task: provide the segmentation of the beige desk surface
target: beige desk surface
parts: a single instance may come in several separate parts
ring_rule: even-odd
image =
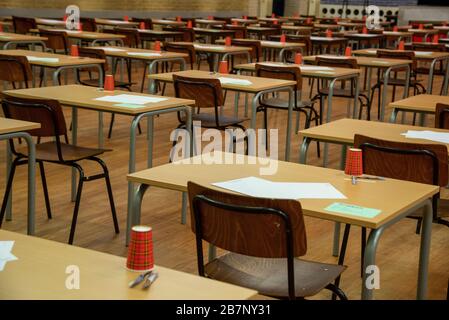
[[[389,141],[400,142],[435,144],[442,144],[442,143],[430,141],[431,140],[405,138],[401,133],[405,133],[409,130],[429,130],[443,132],[449,132],[448,130],[413,126],[382,122],[351,119],[341,119],[318,126],[313,127],[300,131],[300,133],[303,137],[307,137],[324,141],[348,144],[353,144],[355,133]],[[445,146],[449,147],[449,143]]]
[[[152,24],[157,25],[177,26],[183,26],[187,24],[187,22],[182,21],[178,21],[162,19],[152,19]]]
[[[0,134],[6,134],[15,132],[26,131],[33,129],[36,129],[42,127],[39,123],[17,120],[0,117]]]
[[[337,25],[345,27],[362,27],[366,25],[365,23],[351,22],[344,22],[346,21],[340,22],[341,21],[337,22]]]
[[[292,30],[296,31],[307,30],[312,30],[313,28],[314,27],[306,26],[300,26],[282,25],[281,28],[283,30]]]
[[[154,60],[165,58],[184,58],[189,56],[183,53],[171,52],[162,51],[160,52],[152,50],[125,47],[111,46],[95,46],[89,48],[96,49],[100,49],[104,50],[104,51],[107,56],[120,57],[125,57],[130,59],[149,60],[149,61]],[[146,53],[159,54],[152,56],[145,56]],[[142,55],[127,54],[131,52],[132,53],[142,53]],[[124,51],[119,51],[111,50],[109,49],[119,49]]]
[[[192,29],[196,32],[195,33],[201,34],[220,35],[224,35],[233,34],[237,31],[233,30],[223,29],[203,28],[196,27]]]
[[[166,31],[162,30],[144,29],[137,29],[139,33],[139,34],[148,35],[157,35],[176,36],[181,36],[185,33],[178,31]]]
[[[390,37],[409,37],[413,36],[413,33],[409,32],[393,31],[383,31],[383,35]]]
[[[273,62],[269,61],[267,62],[260,62],[260,64],[282,66],[294,66],[301,67],[301,74],[306,77],[312,77],[329,78],[342,77],[351,75],[356,74],[360,74],[360,69],[336,68],[331,68],[331,70],[322,71],[320,70],[311,70],[306,68],[302,68],[301,65],[281,63],[282,62]],[[238,70],[247,71],[255,71],[255,67],[256,63],[249,63],[245,64],[236,65],[234,68]]]
[[[389,103],[389,107],[402,109],[403,110],[408,110],[421,111],[431,113],[435,113],[436,103],[441,103],[449,105],[449,96],[444,96],[425,94],[421,94],[404,99]]]
[[[222,77],[243,79],[251,81],[252,84],[248,85],[228,84],[222,84],[222,88],[231,90],[236,91],[255,93],[265,90],[273,89],[291,86],[295,85],[297,83],[295,81],[276,79],[263,78],[259,77],[246,76],[230,74],[225,74],[211,73],[206,71],[194,70],[188,70],[182,71],[169,73],[155,74],[149,75],[148,78],[153,79],[164,82],[173,82],[173,74],[189,77],[200,78],[208,78],[212,79]]]
[[[440,32],[438,30],[430,29],[408,29],[409,32],[411,32],[416,35],[436,34]]]
[[[267,41],[263,40],[245,39],[237,39],[242,42],[246,41],[250,42],[259,41],[262,47],[262,48],[273,49],[295,48],[301,48],[305,47],[305,44],[303,43],[287,42],[283,43],[279,41]],[[225,40],[221,39],[216,41],[217,44],[224,44]]]
[[[53,31],[61,31],[66,33],[69,38],[79,39],[86,40],[116,40],[123,39],[127,36],[116,34],[105,33],[99,32],[91,32],[74,30],[60,29],[50,29]]]
[[[344,37],[354,39],[361,39],[359,40],[365,39],[369,39],[382,38],[385,36],[382,34],[372,34],[354,33],[348,32],[344,34]]]
[[[110,91],[104,91],[94,87],[78,85],[65,85],[63,86],[56,86],[37,88],[10,90],[4,92],[11,95],[24,98],[53,99],[58,100],[62,105],[71,106],[98,111],[114,112],[129,115],[135,115],[146,112],[166,109],[195,104],[193,100],[180,99],[169,97],[163,97],[168,100],[154,103],[150,103],[136,107],[130,107],[116,106],[120,103],[93,100],[105,96],[125,94],[139,96],[151,96],[161,98],[160,96],[118,90]]]
[[[256,24],[258,21],[259,20],[251,19],[236,18],[232,18],[231,21],[234,22],[234,21],[240,24]]]
[[[303,61],[314,63],[317,57],[322,57],[336,59],[347,59],[349,58],[356,59],[359,66],[366,67],[388,67],[401,65],[406,64],[410,64],[413,62],[409,60],[388,59],[380,58],[375,58],[359,56],[345,57],[347,56],[324,55],[319,55],[315,56],[307,56],[303,57]]]
[[[337,25],[319,24],[314,24],[314,28],[317,29],[321,29],[328,30],[326,29],[335,30],[339,30],[341,26]]]
[[[449,52],[433,52],[415,51],[415,59],[418,60],[431,60],[436,58],[440,58],[449,57]],[[372,56],[376,56],[377,52],[377,49],[363,49],[361,50],[357,50],[353,51],[354,56],[355,55]],[[392,51],[399,51],[397,50],[389,50]],[[421,55],[420,53],[416,54],[417,52],[421,52]]]
[[[66,24],[66,22],[62,20],[53,19],[35,18],[36,23],[37,25],[54,26],[65,26]]]
[[[251,27],[247,27],[247,31],[260,32],[264,32],[275,31],[278,29],[273,28],[257,26],[249,26]]]
[[[433,26],[433,27],[435,30],[444,31],[449,31],[449,26]]]
[[[171,42],[174,44],[190,45],[194,45],[194,49],[199,52],[214,53],[229,53],[244,52],[248,52],[252,50],[250,47],[230,46],[219,45],[213,44],[205,44],[189,42]]]
[[[97,24],[101,25],[114,26],[137,26],[140,24],[137,22],[120,20],[103,19],[99,18],[95,18],[96,25]]]
[[[27,35],[19,34],[14,33],[0,32],[0,42],[17,41],[43,41],[47,40],[47,38],[38,36]]]
[[[39,238],[27,236],[7,231],[0,230],[0,240],[5,241],[15,240],[11,253],[19,259],[7,263],[4,270],[0,272],[0,299],[39,299],[74,300],[82,299],[91,300],[103,299],[112,300],[118,299],[135,300],[186,300],[207,299],[212,300],[249,299],[257,295],[256,291],[173,270],[156,265],[154,270],[159,273],[159,277],[148,290],[142,290],[140,285],[132,289],[128,287],[128,283],[136,278],[140,274],[125,270],[126,258],[103,253]],[[67,277],[66,268],[71,265],[78,266],[80,277],[80,289],[68,290],[65,285]]]
[[[375,229],[381,226],[406,210],[436,194],[440,189],[435,186],[390,179],[383,181],[360,182],[356,185],[352,184],[350,178],[341,171],[332,169],[303,165],[291,162],[275,161],[271,166],[278,165],[275,175],[261,176],[259,172],[261,167],[269,167],[265,161],[263,165],[257,159],[253,159],[255,164],[251,164],[247,156],[243,156],[242,164],[204,164],[174,163],[155,167],[128,175],[128,181],[150,185],[156,187],[180,191],[187,191],[187,181],[192,181],[207,186],[212,187],[211,183],[236,179],[245,177],[254,176],[274,181],[291,182],[327,182],[331,184],[347,197],[347,199],[300,199],[304,214],[313,217],[357,225]],[[325,208],[335,202],[344,203],[383,210],[380,214],[373,218],[367,218],[326,211]],[[235,157],[235,154],[227,154],[231,157]],[[210,162],[210,157],[204,155]],[[216,153],[221,157],[221,153]]]
[[[288,19],[283,17],[274,18],[260,17],[258,19],[259,21],[268,22],[272,22],[276,21],[280,22],[284,22],[288,21]]]
[[[346,38],[338,37],[323,37],[313,36],[309,39],[313,42],[324,42],[333,43],[346,42],[347,40]]]
[[[32,65],[51,67],[55,68],[65,66],[74,66],[92,64],[101,64],[105,62],[104,60],[85,57],[74,57],[66,55],[49,53],[43,52],[24,50],[0,50],[0,55],[6,55],[29,56],[45,58],[56,58],[60,59],[56,62],[38,61],[32,61],[28,62]]]
[[[195,21],[197,24],[208,25],[222,25],[226,24],[226,21],[221,20],[217,20],[201,19],[195,19]]]

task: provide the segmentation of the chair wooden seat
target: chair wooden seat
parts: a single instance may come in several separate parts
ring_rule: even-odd
[[[268,106],[271,108],[284,109],[288,109],[288,101],[279,97],[272,97],[270,98],[262,99],[261,104],[261,106]],[[310,100],[302,100],[298,99],[296,104],[293,109],[299,108],[312,107],[314,103]]]
[[[211,113],[198,113],[200,114],[195,114],[192,116],[192,120],[195,121],[201,121],[201,126],[207,128],[216,128],[217,126],[216,121],[215,114]],[[243,122],[248,120],[250,119],[245,117],[241,117],[227,116],[219,115],[218,118],[218,122],[220,126],[221,127],[225,127],[232,126],[243,123]]]
[[[69,162],[73,161],[77,161],[91,157],[100,155],[107,151],[112,151],[107,149],[99,149],[76,146],[63,143],[61,143],[61,150],[64,160]],[[37,144],[36,145],[36,160],[48,161],[59,162],[58,154],[57,149],[57,143],[53,141]],[[17,149],[17,152],[25,156],[28,156],[28,148],[22,147]]]
[[[98,87],[99,80],[97,79],[85,79],[78,81],[83,85],[95,87]],[[115,80],[114,81],[114,87],[117,88],[122,88],[127,89],[131,87],[136,82],[129,83],[131,82],[123,82]]]
[[[348,89],[334,88],[333,92],[333,96],[336,97],[353,98],[355,93],[355,90]],[[329,96],[329,87],[320,89],[320,93],[327,96],[328,94]],[[359,94],[364,94],[366,95],[370,93],[366,90],[361,90],[360,89]]]
[[[395,78],[389,78],[388,81],[388,85],[403,86],[405,86],[406,82],[406,80],[405,79]],[[409,84],[410,86],[414,86],[419,84],[423,81],[419,79],[410,79]],[[384,83],[384,79],[380,78],[382,79],[379,79],[379,83],[383,84]]]
[[[246,256],[233,253],[229,253],[216,259],[205,265],[205,272],[207,276],[217,280],[255,289],[261,294],[273,297],[284,298],[288,298],[288,287],[287,260],[280,258],[262,258]],[[297,298],[307,297],[315,295],[322,290],[345,270],[346,266],[316,262],[299,259],[294,259],[295,286],[295,290]]]

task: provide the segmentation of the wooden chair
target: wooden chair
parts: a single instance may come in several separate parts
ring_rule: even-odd
[[[196,36],[193,28],[181,27],[163,27],[163,30],[166,31],[170,31],[181,32],[183,33],[183,37],[182,41],[185,42],[195,42],[196,38]]]
[[[328,289],[343,299],[347,299],[343,291],[331,283],[345,270],[345,266],[315,262],[294,258],[305,255],[307,248],[306,234],[301,205],[298,201],[256,198],[221,192],[204,187],[192,182],[188,182],[192,230],[196,237],[197,259],[199,275],[221,281],[253,289],[266,296],[293,300],[306,298],[315,295],[324,289]],[[230,252],[211,261],[205,265],[203,255],[203,241]]]
[[[145,29],[151,30],[153,29],[153,25],[152,20],[151,18],[137,18],[133,17],[132,20],[134,22],[138,22],[140,28],[140,23],[142,23],[143,22],[145,26]]]
[[[68,38],[66,32],[62,31],[58,31],[50,29],[39,29],[39,35],[48,39],[44,41],[46,45],[48,51],[55,53],[61,53],[66,55],[69,54],[69,45]]]
[[[6,118],[35,122],[40,123],[42,128],[29,131],[32,136],[39,137],[53,137],[52,141],[36,144],[36,161],[39,165],[43,186],[48,218],[52,218],[43,162],[46,162],[68,166],[76,169],[79,174],[79,179],[69,239],[68,243],[73,244],[81,197],[84,182],[96,180],[101,178],[105,179],[111,210],[115,232],[119,234],[119,229],[107,166],[98,156],[104,153],[107,150],[81,147],[68,144],[67,133],[64,116],[58,101],[54,100],[20,99],[5,94],[2,103],[3,111]],[[27,149],[20,148],[16,149],[14,142],[10,140],[11,153],[16,157],[13,161],[0,213],[0,228],[2,223],[5,212],[7,200],[12,187],[15,170],[18,165],[26,164],[28,161],[28,153]],[[78,163],[82,160],[88,160],[97,162],[103,168],[103,173],[90,176],[85,176],[83,169]],[[65,144],[60,141],[61,135],[65,137]]]
[[[413,61],[410,67],[410,77],[409,86],[414,89],[414,95],[421,94],[425,93],[427,91],[417,78],[417,62],[413,51],[382,50],[377,50],[377,58],[397,59],[404,60],[409,60]],[[383,77],[381,71],[383,70],[379,68],[378,70],[377,77],[378,78],[377,82],[371,89],[371,95],[370,100],[372,101],[374,96],[375,90],[378,89],[378,116],[380,116],[381,92],[380,88],[382,87],[384,82]],[[398,73],[402,70],[397,70],[394,74],[393,78],[388,79],[388,85],[393,86],[392,101],[396,100],[395,99],[396,87],[405,87],[406,83],[406,78],[398,78]]]
[[[29,34],[31,29],[38,29],[37,24],[34,18],[23,17],[13,16],[12,19],[15,32],[15,33],[24,34]]]
[[[104,50],[84,47],[80,47],[79,50],[79,56],[83,57],[87,57],[96,59],[100,59],[105,61],[102,65],[102,69],[104,77],[109,69],[106,55]],[[99,82],[98,78],[93,78],[91,74],[97,72],[97,68],[86,68],[84,69],[77,69],[77,75],[79,82],[83,85],[94,87],[98,87]],[[125,89],[132,92],[131,88],[134,83],[128,82],[124,82],[118,81],[114,79],[114,88]],[[112,113],[111,118],[108,134],[108,138],[111,138],[112,134],[112,130],[115,119],[115,113]],[[81,73],[87,71],[89,75],[88,79],[81,79]],[[140,134],[141,132],[140,123],[138,127]],[[104,83],[105,78],[102,82]]]
[[[218,79],[210,78],[199,78],[185,77],[177,75],[173,75],[175,95],[178,98],[190,99],[195,100],[195,105],[198,109],[198,113],[193,114],[192,119],[194,121],[201,121],[201,127],[206,128],[212,128],[224,131],[229,128],[240,128],[245,132],[246,130],[242,123],[249,119],[231,116],[223,116],[220,109],[224,107],[224,99],[223,92],[220,81]],[[180,112],[178,112],[178,119],[180,123],[178,128],[185,128],[186,124],[185,117],[182,117]],[[211,110],[214,112],[200,112],[202,109]],[[247,141],[246,136],[244,141]]]
[[[80,17],[80,22],[82,25],[82,30],[88,32],[96,32],[97,30],[97,25],[95,21],[95,18]]]
[[[247,37],[247,31],[245,26],[243,26],[227,24],[223,26],[224,31],[225,30],[233,30],[235,31],[234,36],[235,39],[246,39]]]
[[[233,46],[247,47],[251,47],[250,56],[252,61],[255,62],[259,62],[261,61],[263,56],[261,44],[259,40],[244,40],[244,41],[240,39],[232,39],[231,42]]]
[[[0,55],[0,70],[3,70],[0,73],[0,80],[8,82],[12,84],[13,89],[17,89],[17,84],[19,84],[19,87],[25,86],[25,88],[28,88],[28,81],[31,81],[33,79],[33,75],[32,70],[27,58],[23,56],[5,55]]]
[[[341,68],[358,69],[357,59],[351,58],[343,58],[339,59],[322,57],[316,57],[316,63],[318,66],[337,67]],[[346,84],[347,81],[342,81],[340,88],[334,88],[333,96],[342,98],[353,99],[355,98],[355,88],[357,79],[353,79],[349,80],[350,83],[349,88]],[[371,106],[369,95],[369,92],[359,89],[359,97],[358,97],[360,104],[358,119],[362,119],[362,114],[363,108],[366,107],[367,113],[367,119],[370,120]],[[324,81],[317,81],[318,85],[318,93],[320,100],[320,114],[322,114],[324,105],[323,105],[325,97],[328,97],[329,93],[329,89]]]
[[[446,145],[432,144],[421,144],[413,143],[395,142],[378,139],[356,134],[354,137],[354,147],[362,149],[363,155],[363,169],[365,174],[434,185],[442,187],[446,186],[448,181],[448,151]],[[343,264],[350,229],[350,225],[346,224],[338,263]],[[437,208],[437,202],[440,194],[433,196],[433,222],[449,226],[448,222],[438,217]],[[363,266],[363,258],[366,241],[366,228],[362,228],[362,256],[361,260]],[[416,233],[420,232],[422,216],[408,216],[418,220]]]
[[[307,100],[302,100],[301,96],[302,92],[303,79],[301,74],[301,70],[296,66],[275,66],[259,64],[257,63],[255,67],[256,69],[256,76],[259,77],[279,79],[294,81],[296,82],[294,89],[294,102],[293,111],[298,112],[296,126],[296,132],[299,132],[299,112],[303,113],[306,117],[305,124],[305,128],[309,128],[312,120],[315,120],[315,125],[319,125],[320,116],[314,107],[314,102]],[[259,105],[257,108],[257,112],[263,112],[264,116],[264,125],[266,137],[266,141],[268,141],[268,109],[288,110],[289,101],[278,96],[270,97],[272,96],[266,96],[259,99]],[[317,144],[317,152],[319,156],[319,144]]]

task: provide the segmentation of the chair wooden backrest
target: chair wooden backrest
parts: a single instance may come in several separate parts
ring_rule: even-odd
[[[337,68],[344,68],[357,69],[358,67],[357,60],[354,58],[345,58],[347,57],[336,58],[320,56],[317,56],[315,61],[318,66],[325,66]]]
[[[415,58],[415,53],[412,51],[406,50],[402,51],[396,50],[384,50],[378,49],[376,54],[378,58],[396,59],[403,60],[408,60],[413,61],[411,65],[411,71],[415,71],[417,67],[417,62]]]
[[[137,29],[133,28],[121,28],[118,27],[114,28],[114,33],[117,34],[125,36],[123,40],[125,46],[128,47],[135,48],[139,47],[139,46],[141,42],[139,33]]]
[[[435,128],[448,129],[449,131],[449,105],[445,104],[438,103],[436,106],[435,113]]]
[[[305,227],[301,205],[297,200],[282,200],[258,198],[232,194],[211,189],[188,181],[188,189],[191,211],[191,227],[196,236],[197,252],[199,275],[204,276],[204,268],[202,239],[222,249],[244,255],[265,258],[287,258],[288,274],[288,285],[290,298],[295,298],[294,265],[294,257],[304,256],[307,251],[307,244]]]
[[[227,24],[223,26],[224,31],[225,30],[231,30],[235,31],[234,35],[234,39],[246,39],[247,37],[247,31],[245,26],[233,25]]]
[[[373,138],[356,134],[354,137],[354,147],[362,149],[363,155],[363,167],[364,173],[391,178],[435,185],[446,186],[448,181],[448,151],[446,145],[432,144],[421,144],[415,143],[395,142]]]
[[[28,131],[29,134],[36,137],[54,137],[56,142],[58,157],[61,162],[64,162],[61,149],[60,136],[65,136],[67,141],[67,130],[64,116],[59,102],[56,100],[27,99],[14,97],[3,93],[2,105],[3,111],[6,118],[34,122],[42,124],[40,128]],[[15,154],[17,154],[12,140],[10,140],[11,151]]]
[[[26,87],[28,88],[28,81],[32,80],[33,76],[32,70],[27,58],[24,56],[4,55],[0,55],[0,80],[11,82],[15,89],[15,82],[24,82]]]
[[[286,40],[289,42],[304,43],[306,47],[306,51],[305,54],[307,55],[311,55],[312,53],[313,45],[312,47],[312,42],[310,38],[310,32],[311,31],[307,31],[309,34],[305,35],[293,35],[287,34],[286,36]]]
[[[80,22],[82,25],[82,29],[83,31],[92,32],[96,32],[97,30],[97,25],[95,21],[95,18],[80,17]]]
[[[187,63],[190,63],[191,67],[191,69],[194,69],[194,64],[196,60],[196,52],[193,44],[184,44],[173,42],[168,42],[164,44],[164,50],[168,51],[169,52],[174,52],[188,54],[188,57],[185,59]]]
[[[34,18],[23,17],[13,16],[12,19],[15,32],[21,34],[28,34],[30,31],[30,29],[37,29],[37,24]]]
[[[105,51],[102,49],[98,49],[87,47],[80,47],[78,48],[79,56],[81,57],[85,57],[104,60],[106,62],[102,63],[103,75],[105,75],[109,68]],[[93,68],[86,68],[82,70],[84,71],[98,72],[97,68],[91,67]]]
[[[140,27],[140,23],[143,22],[145,26],[145,29],[149,29],[147,30],[153,29],[153,25],[152,20],[151,18],[134,18],[133,16],[132,21],[134,22],[138,22],[139,24],[139,29]]]
[[[64,51],[64,54],[68,54],[69,52],[68,38],[66,33],[63,31],[59,31],[48,29],[39,29],[39,32],[40,36],[45,37],[48,39],[45,41],[46,47],[51,49],[56,52],[56,51],[60,50]]]
[[[427,43],[413,43],[411,46],[411,50],[416,51],[421,51],[440,52],[444,52],[448,51],[445,44]]]
[[[262,57],[262,47],[260,41],[256,40],[246,40],[232,39],[232,45],[236,46],[245,47],[250,47],[251,49],[250,54],[252,59],[253,59],[257,62],[261,61]]]
[[[255,68],[257,77],[261,77],[287,80],[296,81],[295,91],[302,90],[302,86],[303,80],[300,69],[296,66],[281,65],[277,66],[271,65],[267,65],[256,63]]]

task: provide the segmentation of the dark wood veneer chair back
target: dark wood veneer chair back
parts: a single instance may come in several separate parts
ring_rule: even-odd
[[[448,129],[449,129],[449,105],[438,103],[436,107],[435,114],[435,128]]]
[[[235,31],[234,36],[234,38],[241,39],[245,39],[247,36],[247,31],[245,26],[231,25],[224,25],[223,28],[225,30],[233,30]]]
[[[140,27],[140,23],[144,21],[145,29],[153,29],[152,19],[150,18],[132,18],[133,23],[134,22],[138,22],[139,24],[139,29]]]
[[[21,34],[26,34],[30,32],[30,29],[37,29],[37,24],[34,18],[22,17],[13,16],[12,19],[15,32]]]
[[[344,68],[357,69],[358,67],[357,60],[353,58],[335,58],[318,56],[315,61],[318,66],[323,66],[340,68]]]
[[[24,82],[26,87],[28,87],[27,81],[32,80],[32,71],[29,63],[27,58],[23,56],[4,55],[0,55],[0,80],[11,82],[15,88],[14,82]]]
[[[191,99],[196,101],[196,107],[201,108],[217,108],[224,105],[224,101],[220,80],[211,78],[211,79],[200,78],[184,77],[175,75],[173,76],[175,92],[177,98]]]
[[[441,44],[431,43],[433,44],[427,43],[413,43],[412,47],[411,45],[411,50],[416,51],[422,51],[439,52],[443,52],[448,51],[445,44]]]
[[[65,32],[61,31],[56,31],[49,29],[39,29],[39,33],[41,37],[46,37],[47,39],[45,42],[46,46],[51,49],[55,51],[62,50],[66,54],[70,53],[69,52],[68,47],[68,40],[67,35]]]
[[[166,31],[170,31],[181,32],[183,33],[183,37],[182,41],[187,42],[195,42],[195,33],[193,28],[181,27],[163,27],[163,30]]]
[[[82,29],[83,31],[92,32],[96,32],[97,30],[97,26],[94,18],[80,17],[80,22],[82,25]]]
[[[225,250],[245,255],[266,258],[287,258],[290,250],[295,258],[306,254],[307,248],[306,234],[301,205],[298,201],[290,200],[264,199],[232,194],[213,190],[189,181],[188,188],[191,210],[191,224],[193,232],[202,239],[216,246]]]
[[[188,54],[188,57],[186,58],[185,59],[187,63],[190,63],[192,69],[194,68],[194,64],[196,61],[196,52],[193,44],[181,44],[172,42],[168,42],[164,44],[164,50],[171,52],[181,53]]]
[[[250,47],[251,49],[250,54],[251,58],[255,60],[257,62],[261,61],[262,55],[262,47],[260,41],[256,40],[252,40],[248,41],[248,40],[243,41],[238,39],[232,39],[232,45],[236,46],[245,47]]]
[[[427,184],[438,185],[442,187],[447,185],[448,179],[448,151],[445,145],[431,144],[421,144],[389,141],[377,139],[361,135],[354,135],[354,146],[363,150],[363,164],[365,173],[374,175],[387,177],[395,179],[404,180]]]
[[[300,68],[293,66],[281,66],[283,65],[276,66],[266,65],[257,63],[255,67],[256,67],[256,76],[261,77],[279,79],[294,81],[296,82],[296,90],[302,90],[302,82],[303,82]]]
[[[379,50],[378,48],[377,53],[377,57],[380,58],[392,59],[409,60],[413,61],[411,65],[411,71],[415,71],[417,67],[417,62],[415,58],[415,54],[413,51],[409,51],[403,50],[405,51],[385,50]]]
[[[97,59],[101,59],[105,61],[102,65],[103,70],[103,74],[106,74],[105,73],[108,69],[107,57],[104,50],[102,49],[95,49],[87,47],[79,47],[78,51],[80,57],[85,57]],[[89,70],[94,72],[98,72],[98,68],[87,68],[82,70]]]
[[[140,36],[138,30],[134,28],[114,28],[114,33],[125,36],[123,40],[125,46],[127,47],[136,48],[140,45],[141,41],[140,40]]]

